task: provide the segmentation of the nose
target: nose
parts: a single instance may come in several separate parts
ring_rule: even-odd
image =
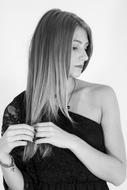
[[[83,61],[87,61],[88,60],[88,56],[86,52],[86,50],[83,50],[80,56],[80,59]]]

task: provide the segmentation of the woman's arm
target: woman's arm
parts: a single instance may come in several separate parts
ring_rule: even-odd
[[[7,185],[5,186],[9,185],[7,186],[10,187],[11,190],[23,190],[24,188],[24,182],[23,177],[21,172],[14,163],[14,168],[6,168],[1,166],[2,171],[4,178],[5,181]],[[9,165],[11,163],[11,159],[9,155],[7,156],[1,156],[0,154],[0,161]]]
[[[99,100],[101,101],[102,113],[102,119],[101,123],[103,128],[105,144],[107,151],[108,154],[99,151],[91,146],[83,140],[80,138],[76,136],[73,143],[71,143],[71,145],[70,149],[91,172],[98,177],[113,184],[117,186],[121,184],[125,179],[126,175],[126,158],[124,142],[122,133],[121,128],[120,120],[120,116],[118,104],[115,94],[111,87],[105,86],[104,86],[98,96]]]
[[[4,186],[5,190],[35,190],[38,183],[36,176],[36,172],[35,172],[33,160],[31,159],[29,163],[25,164],[24,165],[20,157],[14,153],[13,156],[16,162],[14,165],[14,171],[13,168],[6,168],[0,167],[2,168],[3,176],[4,176],[3,181]],[[2,159],[1,161],[7,164],[11,163],[10,162],[9,159],[11,159],[7,156],[3,156],[5,157],[1,157]]]
[[[13,156],[15,163],[14,170],[13,172],[12,168],[8,168],[0,167],[2,168],[3,176],[3,183],[5,190],[10,190],[8,189],[15,190],[35,190],[34,186],[36,187],[37,182],[36,173],[34,167],[34,161],[32,158],[29,162],[25,163],[22,160],[22,155],[23,147],[19,147],[19,143],[21,146],[25,145],[26,141],[25,139],[24,139],[25,141],[15,141],[14,144],[17,144],[15,148],[10,153],[3,153],[1,152],[5,152],[1,150],[0,155],[0,161],[6,164],[11,164],[10,155]],[[18,101],[16,97],[8,106],[7,106],[4,112],[3,117],[2,129],[1,134],[2,136],[0,140],[1,149],[6,149],[3,147],[7,147],[6,145],[8,144],[8,148],[12,149],[11,145],[13,145],[13,138],[16,138],[17,134],[15,137],[14,133],[16,129],[17,133],[18,131],[19,130],[25,131],[22,133],[31,135],[31,131],[26,128],[28,127],[24,125],[24,129],[20,129],[21,128],[20,123],[25,122],[21,120],[21,104],[19,104],[19,99]],[[26,138],[25,134],[22,138]],[[29,139],[31,138],[29,135]],[[11,129],[8,128],[12,127],[11,128]],[[20,124],[18,125],[15,124]],[[19,129],[18,128],[18,127],[19,125]]]

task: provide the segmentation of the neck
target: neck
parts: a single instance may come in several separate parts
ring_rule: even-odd
[[[68,96],[72,93],[75,83],[74,81],[75,79],[71,77],[69,77],[67,84],[67,92]]]

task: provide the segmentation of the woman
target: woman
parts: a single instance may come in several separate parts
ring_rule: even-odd
[[[43,15],[37,26],[31,41],[29,56],[29,63],[27,85],[26,90],[17,96],[6,108],[3,115],[2,136],[0,140],[0,159],[4,180],[4,185],[5,189],[18,190],[49,190],[47,189],[66,190],[72,189],[81,190],[105,190],[109,189],[106,182],[109,182],[117,186],[121,184],[125,179],[126,171],[125,162],[126,164],[125,149],[121,127],[119,110],[115,92],[111,87],[104,85],[91,83],[77,79],[85,69],[89,61],[92,54],[92,37],[90,27],[80,18],[77,15],[57,9],[52,9]]]

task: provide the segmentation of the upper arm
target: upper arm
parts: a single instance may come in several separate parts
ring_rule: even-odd
[[[17,104],[16,106],[15,102],[12,101],[9,105],[5,108],[2,120],[2,124],[1,135],[3,136],[4,133],[10,125],[16,124],[20,123],[20,115],[19,108],[17,108]]]
[[[101,102],[102,116],[101,123],[103,130],[104,134],[105,146],[108,154],[109,154],[115,157],[123,163],[125,164],[126,162],[126,157],[124,141],[122,131],[120,117],[120,112],[118,103],[116,95],[114,91],[111,87],[107,86],[103,86],[101,92]]]
[[[24,109],[24,95],[25,91],[23,91],[23,92],[16,96],[6,107],[3,114],[2,121],[1,135],[5,134],[4,133],[10,125],[16,124],[23,123],[25,122]]]
[[[18,168],[21,172],[23,176],[24,182],[24,189],[27,190],[34,190],[38,183],[38,180],[36,174],[36,170],[34,164],[34,159],[31,159],[28,164],[24,162],[23,162],[22,158],[24,149],[25,148],[21,146],[19,147],[15,147],[10,153],[13,157],[15,161],[15,163]],[[20,101],[19,100],[16,99],[12,101],[12,102],[7,105],[4,111],[3,118],[1,134],[3,137],[3,135],[10,125],[24,123],[25,120],[26,119],[21,117],[21,116],[22,107],[20,103],[22,100],[20,96]],[[9,189],[9,188],[4,178],[3,179],[3,184],[5,189]]]

